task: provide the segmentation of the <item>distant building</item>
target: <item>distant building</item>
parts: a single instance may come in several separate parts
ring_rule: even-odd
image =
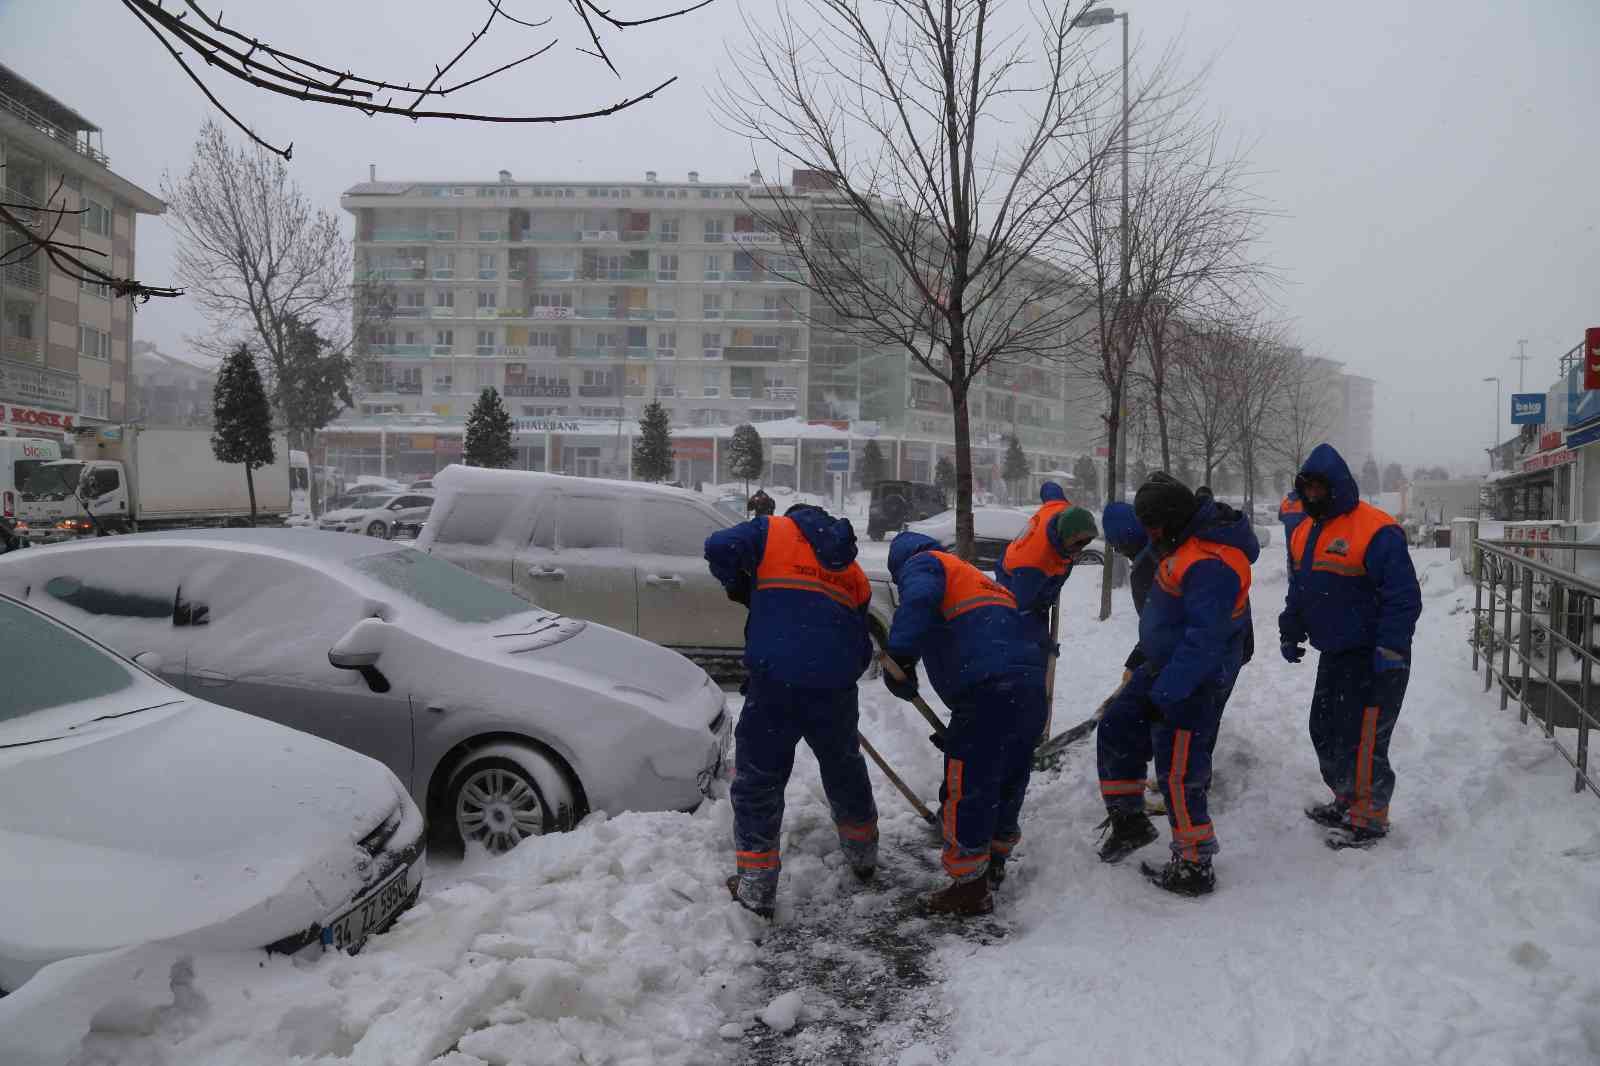
[[[151,426],[202,426],[211,424],[216,375],[215,364],[200,358],[185,359],[164,353],[148,342],[134,342],[130,374],[128,420]]]
[[[125,419],[134,316],[128,298],[114,298],[107,288],[69,277],[37,253],[0,268],[0,432],[67,438],[77,426],[119,422]],[[4,65],[0,67],[0,181],[5,202],[26,205],[18,212],[31,220],[47,220],[62,241],[87,247],[92,252],[79,255],[118,278],[135,275],[137,216],[164,212],[161,200],[111,171],[97,125]],[[23,242],[18,234],[0,232],[0,259]],[[66,208],[60,216],[46,213],[53,207]]]
[[[1338,378],[1339,394],[1339,417],[1331,440],[1353,468],[1359,468],[1369,458],[1375,458],[1374,431],[1376,382],[1370,378],[1342,372]]]

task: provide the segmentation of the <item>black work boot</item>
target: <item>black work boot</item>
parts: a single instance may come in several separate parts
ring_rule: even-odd
[[[1337,829],[1343,827],[1347,821],[1348,811],[1348,805],[1336,799],[1331,801],[1306,807],[1304,811],[1307,818],[1320,825],[1332,829]]]
[[[993,901],[988,876],[984,875],[965,881],[954,882],[925,898],[924,909],[931,915],[942,915],[954,917],[974,917],[993,913]]]
[[[1006,879],[1006,860],[991,857],[987,872],[987,877],[991,888],[998,888]]]
[[[1135,851],[1158,839],[1158,831],[1148,816],[1141,811],[1112,810],[1098,828],[1102,830],[1102,840],[1098,854],[1101,861],[1109,863],[1119,862]]]
[[[770,922],[775,916],[775,881],[768,892],[766,884],[743,878],[737,874],[729,877],[725,883],[733,900],[749,911]],[[741,887],[745,891],[741,895]]]
[[[1140,863],[1141,873],[1154,884],[1166,891],[1183,896],[1196,897],[1212,893],[1215,888],[1215,874],[1209,861],[1191,861],[1174,856],[1163,866],[1158,867],[1148,863]]]
[[[1388,834],[1388,826],[1379,824],[1354,825],[1347,816],[1326,838],[1327,845],[1334,850],[1341,850],[1349,848],[1365,849],[1384,839]]]

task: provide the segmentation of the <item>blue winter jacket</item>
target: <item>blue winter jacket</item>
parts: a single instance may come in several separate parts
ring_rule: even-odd
[[[1320,521],[1307,517],[1310,527],[1299,565],[1291,565],[1285,607],[1279,619],[1280,641],[1285,644],[1309,642],[1321,653],[1334,653],[1361,648],[1387,648],[1409,658],[1415,626],[1421,612],[1420,589],[1402,529],[1381,511],[1361,502],[1358,485],[1341,455],[1327,443],[1314,449],[1299,473],[1328,481],[1332,503],[1329,515]],[[1362,559],[1334,556],[1341,565],[1331,568],[1326,559],[1317,567],[1320,546],[1326,558],[1337,546],[1340,528],[1376,524]],[[1323,533],[1334,524],[1335,536],[1326,539]]]
[[[1056,603],[1073,567],[1069,564],[1057,575],[1035,566],[1021,565],[1008,571],[1004,552],[993,569],[995,579],[1013,594],[1030,635],[1039,642],[1048,641],[1048,617],[1051,606]],[[1067,497],[1059,484],[1048,480],[1040,488],[1041,506],[1054,502],[1068,503]],[[1055,521],[1045,524],[1044,531],[1050,548],[1059,556],[1065,554]]]
[[[1206,499],[1178,539],[1178,548],[1158,562],[1158,574],[1140,617],[1140,648],[1146,659],[1145,669],[1156,676],[1150,698],[1168,714],[1168,718],[1182,724],[1182,713],[1171,713],[1204,684],[1230,686],[1243,660],[1250,622],[1249,603],[1245,601],[1242,613],[1235,612],[1241,590],[1241,576],[1229,563],[1203,556],[1187,566],[1174,593],[1164,572],[1170,562],[1185,557],[1189,539],[1237,548],[1251,566],[1259,556],[1259,543],[1246,517]]]
[[[1042,685],[1045,660],[1043,648],[1026,631],[1020,613],[1010,606],[981,606],[946,621],[944,607],[947,588],[946,566],[930,552],[941,550],[935,539],[912,532],[901,533],[891,543],[887,560],[900,597],[889,636],[888,649],[892,656],[922,659],[936,692],[946,704],[953,705],[973,688],[993,678],[1006,677]]]
[[[751,612],[746,628],[744,663],[756,683],[767,680],[804,687],[829,689],[853,686],[872,657],[865,602],[853,610],[819,593],[790,588],[756,589],[755,576],[766,553],[769,518],[762,516],[709,535],[703,549],[712,574],[736,598],[747,602]],[[789,514],[823,567],[835,573],[853,566],[858,548],[850,521],[834,518],[819,508],[802,508]]]

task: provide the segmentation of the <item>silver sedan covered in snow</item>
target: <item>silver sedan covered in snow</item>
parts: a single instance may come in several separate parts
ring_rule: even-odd
[[[333,744],[192,698],[42,613],[0,595],[0,894],[0,992],[14,990],[41,968],[58,961],[153,941],[210,950],[264,948],[293,953],[319,944],[353,948],[416,897],[421,878],[422,815],[384,766]]]
[[[17,553],[0,558],[0,589],[70,622],[125,654],[158,653],[167,679],[197,695],[343,744],[386,763],[407,786],[428,817],[439,845],[478,842],[493,852],[506,850],[527,836],[568,828],[587,812],[692,808],[721,769],[729,731],[721,692],[701,669],[675,653],[613,629],[542,610],[440,559],[384,542],[306,530],[261,529],[133,535]]]

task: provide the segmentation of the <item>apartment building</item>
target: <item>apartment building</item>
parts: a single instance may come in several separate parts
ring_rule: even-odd
[[[72,279],[39,254],[12,262],[0,269],[0,432],[67,439],[77,426],[119,422],[125,418],[133,324],[131,301],[114,297],[105,286]],[[0,67],[0,195],[25,222],[53,225],[60,240],[102,253],[83,257],[117,276],[134,276],[137,216],[164,212],[162,201],[111,170],[98,127],[67,105],[4,65]],[[0,232],[0,253],[9,253],[24,241],[16,233]],[[47,209],[64,206],[68,212],[57,219]]]
[[[189,426],[210,425],[213,417],[213,402],[217,368],[215,361],[199,356],[179,357],[160,351],[153,343],[136,341],[132,349],[127,407],[128,419],[150,426]]]
[[[341,202],[356,218],[356,280],[390,288],[395,316],[368,337],[368,360],[355,422],[421,423],[418,436],[448,462],[460,424],[484,386],[498,388],[517,423],[520,460],[531,468],[627,476],[626,435],[645,403],[658,399],[671,413],[690,476],[712,478],[710,438],[741,422],[825,424],[850,434],[891,436],[904,475],[925,479],[954,437],[948,394],[903,351],[863,351],[854,339],[817,326],[799,266],[760,224],[757,203],[767,188],[757,173],[740,182],[665,181],[648,171],[643,182],[519,182],[505,170],[489,184],[369,180],[346,191]],[[981,482],[996,481],[1006,436],[1016,433],[1041,469],[1063,468],[1076,448],[1067,428],[1070,385],[1059,369],[995,367],[973,399],[975,462]],[[796,444],[796,479],[821,479],[823,455]],[[412,445],[400,468],[425,467],[428,448]],[[552,431],[573,445],[557,458]],[[690,443],[705,430],[705,447]]]

